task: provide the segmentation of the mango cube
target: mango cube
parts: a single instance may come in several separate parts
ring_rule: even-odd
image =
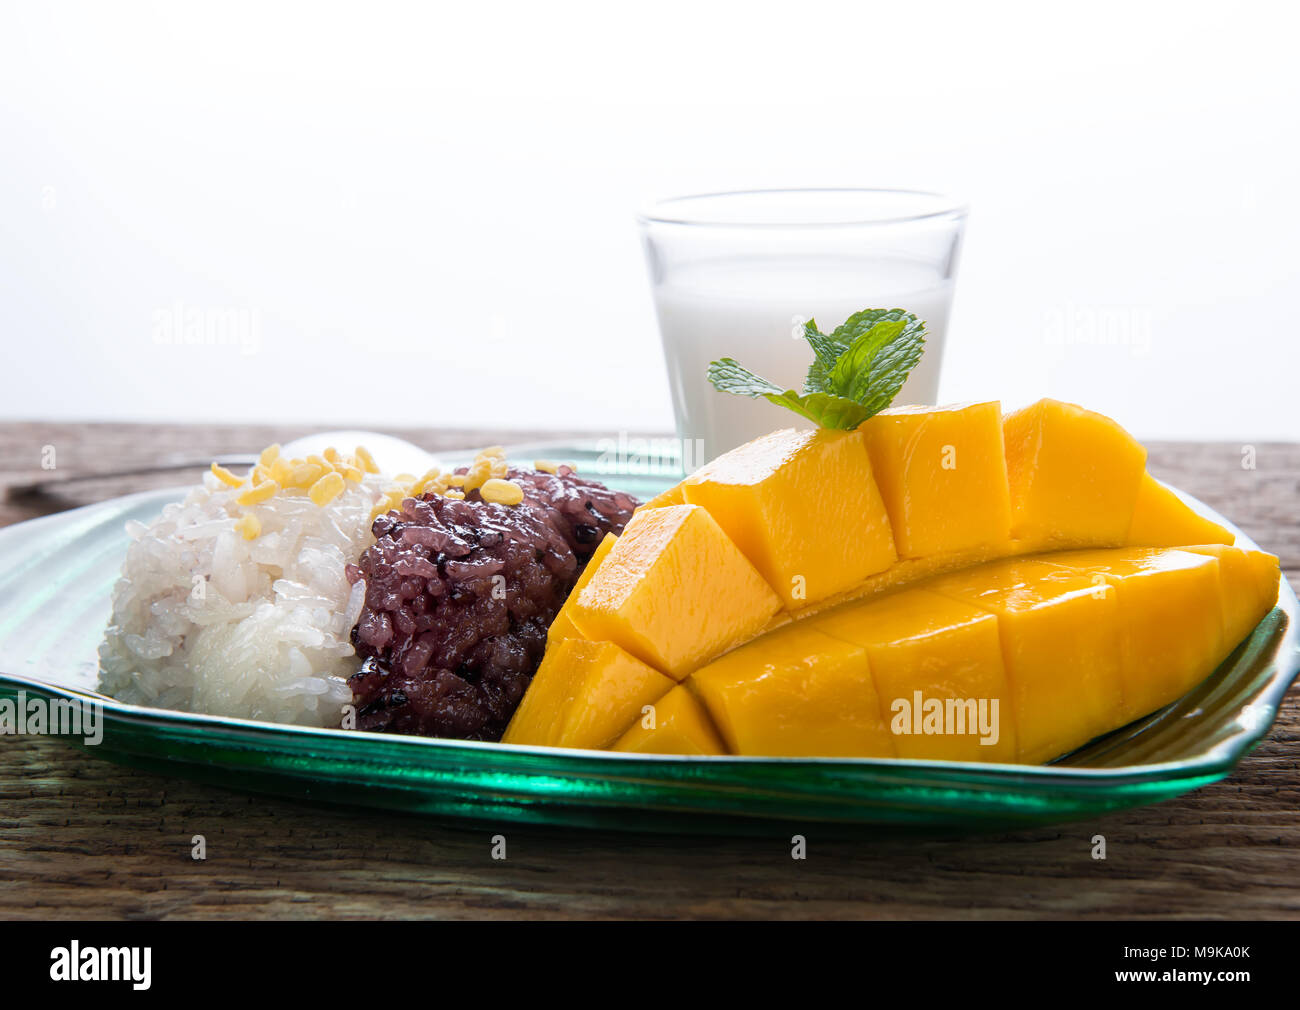
[[[1148,473],[1143,474],[1133,514],[1125,541],[1128,545],[1150,547],[1168,547],[1205,544],[1232,544],[1234,536],[1218,524],[1199,515],[1170,489],[1162,484]]]
[[[887,510],[899,557],[918,558],[1006,543],[1010,537],[1011,513],[1000,404],[994,402],[938,407],[908,406],[883,410],[860,427],[868,449],[873,473]]]
[[[876,691],[892,732],[899,757],[964,761],[1015,762],[1017,750],[1012,704],[1003,665],[997,618],[986,610],[921,589],[899,592],[876,601],[847,605],[809,620],[815,629],[862,647],[866,652]]]
[[[861,437],[854,432],[833,430],[797,431],[785,428],[755,440],[702,467],[681,483],[687,502],[706,508],[778,594],[787,608],[793,609],[853,587],[869,575],[886,570],[897,558],[889,520]]]
[[[1146,450],[1111,419],[1072,404],[1046,399],[1004,417],[1004,437],[1012,513],[1012,537],[1037,546],[1120,546],[1127,538],[1145,468]]]
[[[1225,646],[1230,650],[1247,637],[1259,622],[1277,602],[1280,582],[1279,558],[1267,553],[1221,545],[1196,545],[1180,548],[1185,551],[1215,557],[1219,564],[1219,598]]]
[[[572,619],[571,614],[579,594],[591,579],[619,537],[615,534],[608,532],[592,554],[570,593],[548,629],[548,645],[566,638],[582,637]]]
[[[640,506],[638,510],[659,508],[671,505],[680,505],[686,503],[681,484],[679,483],[663,491]]]
[[[593,749],[606,748],[618,739],[643,710],[673,688],[674,682],[609,642],[594,642],[572,637],[549,649],[501,740],[506,743]]]
[[[714,656],[755,636],[781,607],[779,598],[706,510],[691,504],[637,511],[598,569],[576,598],[571,617],[578,630],[589,640],[611,642],[678,681]]]
[[[1211,673],[1226,652],[1219,612],[1219,579],[1217,558],[1178,550],[1138,549],[1071,552],[1047,556],[1045,560],[1091,577],[1098,575],[1116,588],[1119,614],[1123,703],[1120,722],[1129,722],[1170,704]]]
[[[611,748],[617,751],[650,754],[698,755],[718,755],[727,753],[725,746],[703,706],[685,685],[678,685],[652,705],[653,711],[645,714],[635,722]]]
[[[926,587],[943,595],[985,609],[997,617],[1018,742],[1018,761],[1037,764],[1061,755],[1122,724],[1123,693],[1118,609],[1115,589],[1103,578],[1074,573],[1041,561],[1009,561],[989,564],[936,579]]]
[[[795,623],[725,655],[694,674],[688,683],[705,705],[730,752],[742,755],[785,756],[839,756],[894,757],[896,752],[873,682],[863,648]]]

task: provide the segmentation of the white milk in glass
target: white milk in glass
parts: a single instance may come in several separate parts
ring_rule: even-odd
[[[894,403],[934,404],[953,285],[934,265],[897,259],[835,259],[733,259],[679,266],[655,289],[655,301],[681,438],[704,441],[695,465],[779,427],[812,427],[811,422],[764,399],[751,399],[715,391],[705,376],[710,361],[730,356],[758,374],[786,388],[801,389],[813,352],[802,336],[801,320],[814,317],[821,332],[828,333],[853,313],[866,308],[902,308],[927,322],[925,351]]]

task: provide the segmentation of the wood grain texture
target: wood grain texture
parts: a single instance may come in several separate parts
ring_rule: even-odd
[[[436,821],[364,810],[329,809],[245,794],[124,768],[47,738],[0,737],[0,916],[33,918],[340,917],[934,918],[1061,917],[1300,918],[1300,690],[1291,691],[1267,740],[1226,780],[1174,800],[1085,822],[1011,834],[946,838],[864,834],[853,840],[829,840],[809,830],[807,860],[791,860],[789,837],[690,840]],[[1241,444],[1152,444],[1150,469],[1230,516],[1280,557],[1293,587],[1300,576],[1300,529],[1294,520],[1300,483],[1300,445],[1255,445],[1253,470],[1244,468]],[[307,429],[105,425],[0,424],[0,482],[17,483],[38,478],[42,446],[56,445],[59,466],[91,470],[160,458],[248,451],[304,433]],[[0,525],[149,485],[141,480],[77,487],[64,497],[43,496],[0,502]],[[539,438],[537,432],[399,432],[435,450]],[[206,836],[208,860],[191,860],[191,837]],[[507,859],[491,859],[491,837],[506,835]],[[1090,858],[1095,834],[1107,839],[1107,860]]]

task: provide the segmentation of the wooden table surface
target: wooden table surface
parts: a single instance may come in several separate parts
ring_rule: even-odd
[[[124,768],[49,738],[0,736],[0,916],[37,918],[330,917],[848,917],[901,918],[1072,917],[1300,918],[1300,690],[1291,691],[1267,740],[1225,780],[1171,801],[1087,821],[996,836],[929,838],[866,834],[854,840],[827,840],[810,831],[806,860],[790,859],[790,838],[673,838],[436,821],[359,809],[334,809],[258,796]],[[1278,554],[1294,587],[1300,574],[1300,529],[1295,522],[1300,446],[1168,443],[1150,446],[1150,468],[1233,518],[1265,547]],[[0,480],[9,485],[39,478],[44,447],[55,446],[58,472],[94,471],[155,460],[254,450],[308,430],[265,427],[0,424]],[[0,502],[0,525],[152,485],[138,479],[71,487],[67,493]],[[398,432],[434,450],[539,439],[538,432]],[[191,837],[207,836],[207,861],[191,859]],[[493,860],[491,836],[506,834],[508,859]],[[1091,838],[1100,833],[1107,839],[1107,859],[1093,860]]]

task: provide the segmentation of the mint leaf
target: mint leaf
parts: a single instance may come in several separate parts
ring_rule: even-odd
[[[750,371],[730,357],[711,362],[706,376],[718,391],[765,398],[827,428],[852,429],[890,404],[923,354],[925,322],[902,309],[866,309],[852,315],[829,335],[822,333],[811,318],[804,326],[804,337],[815,352],[801,393],[782,387]]]
[[[810,320],[803,324],[803,338],[813,346],[814,367],[821,367],[828,372],[835,367],[835,361],[844,350],[834,337],[829,337],[816,327],[816,320]]]
[[[817,392],[798,393],[792,389],[784,390],[747,369],[731,358],[723,358],[710,364],[707,374],[709,381],[720,391],[757,398],[762,397],[777,405],[785,407],[823,427],[852,429],[868,416],[860,404],[848,398]]]
[[[908,316],[900,332],[883,344],[871,362],[870,373],[859,396],[856,390],[852,397],[868,409],[870,416],[890,406],[904,384],[909,374],[919,362],[924,350],[925,323],[914,316]]]
[[[865,309],[853,314],[842,324],[834,330],[831,336],[833,340],[845,347],[852,343],[859,335],[868,331],[880,322],[913,319],[917,318],[903,309]]]
[[[859,335],[840,356],[829,376],[831,389],[838,394],[855,399],[862,399],[868,395],[872,367],[880,351],[903,332],[906,326],[905,321],[880,321]]]
[[[760,377],[731,358],[723,358],[709,364],[706,377],[718,391],[748,396],[752,398],[773,394],[782,394],[786,391],[779,386]]]
[[[805,391],[832,391],[829,374],[836,360],[850,348],[856,339],[879,323],[916,318],[902,309],[865,309],[853,314],[828,336],[816,331],[816,336],[822,342],[820,348],[807,333],[810,323],[805,325],[805,338],[813,344],[816,358],[810,367],[805,380]]]
[[[771,402],[795,411],[823,428],[851,430],[871,416],[862,405],[850,399],[832,394],[818,392],[797,394],[791,389],[778,396],[767,396]]]

